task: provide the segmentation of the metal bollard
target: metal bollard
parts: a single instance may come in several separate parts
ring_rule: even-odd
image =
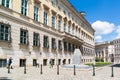
[[[93,65],[93,76],[95,76],[95,65]]]
[[[24,74],[26,74],[26,65],[25,63],[24,70]]]
[[[74,75],[76,75],[76,71],[75,66],[74,64]]]
[[[111,68],[111,77],[114,77],[113,65]]]
[[[57,75],[59,75],[59,63],[57,66]]]
[[[40,72],[42,74],[43,74],[42,69],[42,63],[40,69],[41,67]]]
[[[8,73],[10,73],[10,66],[8,66]]]

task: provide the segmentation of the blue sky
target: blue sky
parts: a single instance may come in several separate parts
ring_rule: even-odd
[[[104,41],[113,40],[117,38],[120,38],[120,0],[69,0],[72,4],[79,12],[81,11],[85,11],[86,13],[86,18],[88,21],[96,31],[95,36],[95,42],[100,42]]]

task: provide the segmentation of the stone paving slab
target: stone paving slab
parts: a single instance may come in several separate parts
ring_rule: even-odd
[[[42,76],[40,73],[40,68],[32,67],[27,67],[27,71],[26,72],[28,73],[24,74],[24,67],[14,67],[14,69],[11,69],[11,73],[9,75],[8,72],[7,68],[0,68],[0,80],[120,80],[120,67],[118,67],[114,68],[114,77],[111,77],[111,67],[108,66],[104,67],[96,68],[96,72],[95,76],[92,76],[93,73],[91,72],[94,70],[90,69],[86,70],[82,69],[78,69],[76,70],[76,74],[74,77],[73,73],[73,69],[69,69],[61,68],[60,66],[60,71],[58,76],[57,73],[57,69],[55,65],[54,68],[49,68],[49,66],[43,66],[43,72]]]

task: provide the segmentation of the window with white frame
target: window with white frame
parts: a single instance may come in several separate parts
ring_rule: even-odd
[[[68,50],[71,51],[72,51],[71,48],[71,43],[68,43]]]
[[[52,16],[52,29],[55,29],[55,16]]]
[[[62,50],[62,41],[60,40],[58,40],[58,49],[61,50]]]
[[[10,25],[4,24],[5,23],[0,23],[0,40],[5,41],[10,41],[11,39],[11,32]]]
[[[51,44],[52,49],[56,49],[56,40],[57,39],[53,38],[52,37]]]
[[[71,15],[70,11],[69,13],[68,11],[68,17],[72,16]]]
[[[10,8],[10,4],[11,0],[1,0],[0,2],[2,6],[6,6],[4,7]]]
[[[61,31],[61,20],[58,20],[58,31]]]
[[[45,48],[49,48],[49,40],[48,36],[44,36],[43,41],[43,45]]]
[[[74,25],[72,28],[72,34],[74,34]]]
[[[66,16],[66,10],[65,10],[63,12]]]
[[[29,44],[28,39],[28,30],[20,29],[20,44]]]
[[[38,21],[39,17],[39,7],[36,5],[34,5],[34,20],[37,21]]]
[[[48,14],[45,10],[44,13],[44,24],[46,24],[47,26],[48,22]]]
[[[64,32],[66,32],[66,23],[64,23]]]
[[[51,0],[52,6],[55,6],[56,2],[56,0]]]
[[[34,31],[33,38],[33,46],[40,46],[40,40],[39,33],[35,33]]]
[[[27,13],[27,6],[28,0],[21,0],[21,14],[25,15],[26,17]]]
[[[61,11],[61,6],[62,5],[58,4],[58,10]]]
[[[64,49],[66,52],[68,48],[67,43],[68,42],[64,42]]]
[[[70,23],[68,26],[68,33],[70,33]]]

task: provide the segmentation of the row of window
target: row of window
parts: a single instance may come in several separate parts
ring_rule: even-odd
[[[5,24],[1,23],[0,24],[0,40],[3,41],[10,41],[11,37],[11,29],[10,25]],[[29,43],[29,37],[28,30],[22,29],[20,29],[20,44],[23,44],[28,45]],[[40,37],[39,33],[34,32],[33,35],[33,46],[40,46]],[[64,44],[64,49],[65,51],[69,50],[70,51],[74,51],[75,47],[75,45],[70,43],[64,42],[63,46]],[[43,47],[48,48],[49,48],[49,37],[45,35],[44,34],[43,41]],[[55,38],[51,38],[51,45],[52,49],[57,49],[56,43],[56,39]],[[58,49],[62,50],[62,41],[60,40],[58,40]]]
[[[78,32],[76,27],[75,29],[73,25],[72,28],[70,24],[68,24],[68,32],[67,29],[67,25],[65,21],[63,24],[63,31],[66,32],[70,33],[74,35],[78,34],[79,35],[80,35],[80,31],[79,30]],[[27,6],[28,2],[28,0],[21,0],[21,14],[26,15],[27,15],[27,11],[28,7],[27,9],[28,4]],[[37,21],[39,20],[39,8],[35,3],[34,8],[34,20]],[[48,18],[49,20],[48,16],[48,12],[46,11],[44,11],[43,19],[44,17],[43,22],[45,25],[48,25]],[[51,18],[51,23],[52,29],[55,29],[56,28],[55,24],[56,26],[56,17],[53,15]],[[58,27],[57,25],[58,28],[58,31],[61,31],[62,25],[62,21],[59,19],[57,23],[58,23]],[[2,0],[2,5],[5,6],[7,5],[5,4],[10,4],[10,0]],[[84,35],[85,34],[87,36],[85,36],[88,40],[93,41],[95,41],[91,38],[93,37],[90,37],[90,36],[84,33],[84,34],[83,34],[83,30],[82,33],[83,37]],[[54,3],[54,0],[51,2]]]

